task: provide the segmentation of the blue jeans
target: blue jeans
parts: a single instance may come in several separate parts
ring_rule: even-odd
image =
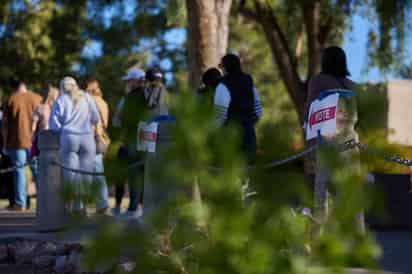
[[[96,204],[96,208],[99,209],[103,209],[108,207],[108,189],[106,180],[105,176],[95,176],[93,181],[96,186],[97,191]],[[104,172],[103,155],[102,154],[98,154],[96,155],[95,166],[95,172],[100,173],[100,172]]]
[[[92,172],[95,170],[96,148],[94,136],[93,134],[78,135],[76,134],[67,134],[63,132],[60,137],[60,160],[64,166],[73,169],[80,169],[85,171]],[[80,211],[84,209],[83,201],[88,187],[93,181],[92,176],[73,172],[67,170],[63,170],[64,183],[69,183],[73,191],[74,191],[72,199],[72,211]]]
[[[29,149],[8,149],[8,153],[12,161],[12,165],[17,167],[13,174],[14,174],[13,178],[14,188],[14,200],[15,204],[19,206],[26,207],[26,200],[27,198],[26,187],[25,164],[28,158]]]

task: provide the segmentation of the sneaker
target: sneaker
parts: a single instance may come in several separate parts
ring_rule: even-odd
[[[143,213],[142,209],[138,209],[134,211],[129,210],[122,215],[123,218],[130,219],[137,219],[141,217],[142,217]]]
[[[103,208],[96,209],[96,215],[105,216],[111,215],[109,213],[108,207],[105,207]]]
[[[14,206],[8,206],[6,209],[9,211],[19,212],[23,212],[25,211],[25,207],[17,205],[12,205]]]
[[[121,208],[117,206],[111,209],[111,213],[113,216],[117,216],[121,215]]]

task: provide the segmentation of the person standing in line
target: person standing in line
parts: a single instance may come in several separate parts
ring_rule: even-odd
[[[154,119],[158,116],[169,115],[168,106],[168,93],[162,81],[163,79],[163,75],[157,67],[149,68],[145,73],[145,90],[146,106],[149,110],[150,119]]]
[[[133,68],[121,79],[126,82],[126,94],[123,105],[122,110],[119,114],[119,120],[121,127],[121,133],[124,145],[124,146],[121,150],[121,158],[126,158],[129,164],[142,160],[142,154],[137,152],[137,129],[140,121],[145,121],[148,116],[146,104],[145,91],[145,72],[142,70],[137,68]],[[143,204],[141,203],[143,199],[143,174],[144,168],[142,166],[130,169],[128,181],[130,201],[128,209],[124,216],[128,218],[138,218],[142,216],[143,212]],[[121,204],[124,193],[124,184],[116,184],[116,203],[115,208],[111,211],[116,215],[121,213]]]
[[[94,100],[91,96],[79,88],[75,79],[71,77],[64,77],[60,83],[61,94],[57,99],[53,105],[49,123],[50,129],[60,132],[60,160],[63,166],[72,169],[80,169],[89,172],[95,171],[96,146],[94,132],[94,127],[100,120],[99,113]],[[86,185],[90,185],[92,178],[90,175],[86,175],[73,172],[63,169],[63,177],[66,183],[70,184],[74,191],[74,197],[72,205],[72,209],[73,213],[85,214],[85,210],[82,199]]]
[[[126,86],[124,93],[118,102],[115,109],[112,121],[112,127],[118,131],[121,131],[121,114],[123,110],[125,102],[126,97],[130,91]],[[115,207],[111,209],[111,215],[117,216],[121,214],[121,205],[125,190],[124,186],[127,180],[115,184]],[[120,161],[127,159],[127,149],[125,144],[121,143],[117,152],[117,159]]]
[[[262,115],[262,109],[258,93],[255,87],[251,76],[243,72],[240,59],[236,54],[227,54],[221,59],[221,64],[224,74],[216,88],[214,98],[214,104],[217,114],[216,121],[218,126],[224,126],[229,124],[233,124],[239,128],[240,143],[241,145],[240,150],[249,164],[255,161],[257,145],[255,125]]]
[[[338,111],[336,116],[337,126],[337,133],[330,141],[341,143],[351,139],[358,140],[358,134],[356,130],[356,126],[358,122],[358,117],[356,95],[356,83],[347,78],[350,74],[347,66],[346,55],[342,48],[336,46],[332,46],[323,50],[322,55],[322,62],[321,73],[310,79],[308,86],[308,108],[314,100],[327,96],[332,93],[339,93]],[[322,219],[327,213],[327,185],[331,175],[331,169],[316,156],[312,154],[315,173],[315,183],[314,190],[316,214],[320,214]],[[338,154],[347,162],[347,166],[356,169],[360,167],[359,157],[355,155],[353,151],[349,151]],[[359,214],[358,222],[360,229],[364,230],[363,214]]]
[[[86,86],[86,90],[93,98],[95,102],[100,115],[100,119],[99,123],[95,127],[95,134],[96,138],[100,138],[107,145],[111,142],[108,136],[107,131],[109,120],[109,109],[108,105],[103,98],[103,94],[99,84],[97,80],[92,78],[87,81]],[[94,179],[94,183],[96,184],[98,191],[96,202],[96,208],[98,214],[106,214],[108,209],[108,189],[106,180],[105,176],[95,176]],[[102,173],[104,172],[104,155],[105,151],[97,149],[96,153],[95,168],[95,172]]]
[[[145,107],[148,111],[145,114],[146,120],[143,121],[157,124],[156,145],[155,151],[151,152],[144,152],[144,158],[145,162],[144,171],[144,213],[145,217],[150,218],[157,210],[165,205],[180,192],[179,188],[175,181],[170,176],[159,176],[159,173],[162,169],[166,159],[165,156],[170,149],[171,145],[171,132],[176,120],[175,116],[169,115],[168,96],[168,92],[163,82],[163,75],[158,67],[151,67],[146,72],[146,79],[145,94],[146,102]]]
[[[2,192],[3,193],[5,194],[7,198],[9,203],[9,207],[13,206],[14,204],[13,175],[12,173],[3,173],[5,174],[0,174],[0,181]],[[2,123],[3,119],[3,102],[1,102],[0,111],[0,165],[0,169],[4,169],[8,168],[12,165],[11,162],[4,145],[3,140],[2,131],[3,133],[2,127],[3,127]]]
[[[215,91],[221,80],[222,76],[222,75],[219,69],[212,67],[214,68],[210,68],[203,73],[202,78],[203,87],[199,88],[197,94],[200,98],[201,103],[205,103],[209,106],[213,106],[214,101],[214,97]]]
[[[32,140],[33,134],[31,124],[31,117],[34,109],[41,104],[42,99],[40,95],[28,90],[24,82],[17,79],[10,79],[10,86],[12,90],[12,94],[5,105],[3,124],[3,140],[7,153],[11,159],[13,166],[17,166],[14,172],[14,205],[8,207],[9,210],[16,211],[25,211],[27,204],[27,194],[26,189],[27,185],[25,171],[25,166],[28,159],[29,150],[32,145]]]
[[[59,95],[58,89],[50,85],[49,85],[44,95],[44,100],[42,104],[35,108],[32,115],[32,119],[31,126],[33,134],[33,142],[29,156],[33,167],[32,171],[34,180],[36,184],[37,190],[39,186],[38,183],[38,168],[39,164],[37,158],[39,154],[38,145],[38,135],[41,130],[47,130],[49,127],[49,120],[52,106]]]
[[[32,115],[32,131],[35,132],[42,130],[46,130],[49,129],[49,122],[51,110],[52,107],[59,95],[59,90],[55,87],[51,85],[49,85],[45,93],[44,98],[43,104],[42,104],[35,108]]]

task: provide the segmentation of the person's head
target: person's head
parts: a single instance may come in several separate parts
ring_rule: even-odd
[[[212,67],[214,68],[210,68],[203,73],[202,77],[202,81],[205,86],[208,87],[216,88],[222,76],[222,75],[219,69]]]
[[[57,98],[59,95],[59,90],[55,87],[53,85],[49,85],[44,95],[44,103],[50,106],[52,106],[54,102]]]
[[[102,97],[103,96],[102,91],[100,87],[99,83],[96,78],[91,78],[86,81],[86,85],[85,89],[90,95],[98,97]]]
[[[26,92],[27,90],[25,83],[21,79],[15,78],[14,77],[10,79],[9,82],[10,90],[11,88],[12,92]]]
[[[163,77],[163,75],[159,68],[157,67],[153,67],[146,70],[145,77],[146,81],[151,82],[153,82],[162,81]]]
[[[336,77],[345,77],[350,75],[349,70],[348,72],[346,57],[344,50],[342,48],[335,46],[330,46],[332,47],[325,48],[322,53],[322,73],[328,74],[332,75]]]
[[[60,87],[61,93],[64,93],[69,95],[74,103],[76,105],[80,100],[83,95],[76,81],[73,77],[65,76],[60,82]]]
[[[226,55],[222,58],[220,66],[221,66],[225,73],[238,73],[242,71],[240,57],[235,54],[231,53]]]
[[[143,70],[136,68],[132,68],[134,69],[129,70],[127,74],[123,78],[122,76],[122,80],[126,82],[126,89],[130,91],[137,88],[144,86],[145,80],[145,73]]]

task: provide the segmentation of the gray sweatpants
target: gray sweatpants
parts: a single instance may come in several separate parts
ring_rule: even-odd
[[[62,133],[60,140],[60,162],[66,167],[73,169],[78,169],[91,172],[95,171],[96,148],[94,136],[93,134],[82,135],[68,134]],[[86,193],[87,188],[91,185],[93,179],[92,176],[77,173],[65,170],[63,170],[63,177],[65,184],[66,182],[74,195],[73,199],[72,210],[79,211],[83,208],[82,198]]]

